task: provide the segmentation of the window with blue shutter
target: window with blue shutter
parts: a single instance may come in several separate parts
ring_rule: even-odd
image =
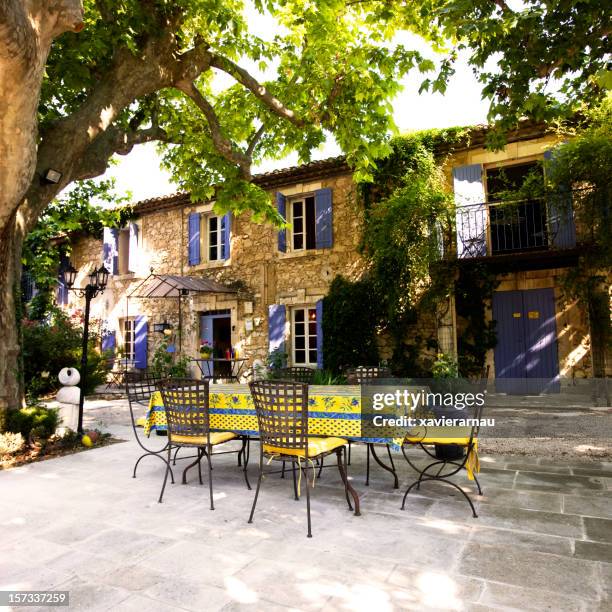
[[[485,191],[483,181],[483,169],[480,163],[453,168],[453,179],[456,213],[457,251],[457,257],[464,258],[487,256],[487,232],[488,218]]]
[[[280,192],[276,192],[276,202],[277,210],[281,216],[285,219],[287,218],[286,203],[286,197]],[[287,233],[286,229],[283,229],[278,232],[278,248],[279,252],[286,252],[287,248],[286,244],[287,238]]]
[[[139,259],[139,226],[135,223],[129,223],[129,240],[128,263],[128,272],[136,272],[137,270]]]
[[[274,304],[269,306],[268,324],[269,348],[269,352],[271,353],[277,350],[284,352],[285,350],[285,333],[286,311],[286,306],[279,304]]]
[[[316,237],[315,241],[317,249],[322,248],[331,248],[333,245],[333,222],[332,199],[332,191],[329,187],[315,191],[315,217]]]
[[[557,193],[550,195],[547,199],[547,209],[549,238],[552,246],[559,249],[572,248],[576,245],[576,236],[571,191],[566,187]],[[545,151],[544,157],[548,164],[554,164],[554,158],[553,151]]]
[[[192,266],[200,263],[200,213],[190,213],[188,219],[188,263]]]
[[[103,231],[103,257],[104,265],[111,275],[115,275],[118,274],[118,252],[119,230],[105,227]]]
[[[316,326],[317,348],[317,368],[321,369],[324,367],[323,356],[323,300],[319,300],[316,304]]]
[[[146,317],[142,315],[135,317],[134,342],[135,367],[139,369],[145,369],[147,365],[148,337],[148,325]]]

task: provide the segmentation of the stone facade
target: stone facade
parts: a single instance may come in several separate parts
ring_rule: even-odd
[[[231,327],[231,343],[240,357],[246,357],[249,367],[256,360],[266,361],[269,346],[268,309],[273,304],[285,306],[288,315],[284,333],[288,354],[292,345],[290,315],[293,308],[312,307],[327,294],[330,283],[337,274],[356,280],[364,273],[366,264],[358,253],[364,213],[350,172],[342,160],[330,160],[301,167],[270,173],[257,180],[275,202],[277,191],[290,198],[311,194],[323,188],[331,188],[333,204],[333,244],[330,248],[279,252],[277,229],[268,224],[254,223],[249,212],[231,218],[230,259],[190,265],[188,255],[189,215],[195,212],[205,215],[213,213],[212,203],[192,203],[186,195],[177,195],[136,204],[139,235],[139,254],[132,273],[113,276],[105,293],[94,300],[92,315],[105,321],[106,328],[117,331],[117,344],[123,344],[122,320],[136,316],[145,316],[148,321],[148,361],[164,336],[152,332],[152,323],[168,322],[175,331],[174,338],[184,355],[197,356],[200,339],[200,314],[229,310]],[[531,270],[499,274],[499,291],[552,287],[555,293],[559,372],[567,380],[589,376],[591,372],[589,327],[585,313],[576,303],[565,303],[560,281],[567,268]],[[511,142],[500,152],[489,152],[482,146],[468,146],[445,158],[444,169],[452,186],[452,167],[480,163],[484,165],[538,159],[556,142],[555,137],[539,135]],[[207,277],[237,289],[235,293],[211,293],[190,295],[180,299],[126,299],[152,270],[157,274]],[[435,359],[436,348],[425,348],[428,339],[434,339],[446,353],[456,354],[457,336],[462,333],[461,322],[457,324],[453,295],[450,301],[441,305],[437,313],[424,313],[414,327],[413,339],[422,336],[422,363]],[[102,243],[91,238],[84,238],[76,242],[71,260],[81,273],[78,283],[84,284],[85,273],[102,260]],[[387,359],[392,355],[389,339],[381,337],[381,357]],[[487,358],[493,376],[495,367],[492,350]],[[491,307],[488,303],[487,317],[491,318]],[[175,333],[181,327],[180,337]]]

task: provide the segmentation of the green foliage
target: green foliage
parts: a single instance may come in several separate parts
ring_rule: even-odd
[[[268,354],[266,361],[267,368],[272,371],[277,370],[286,366],[288,355],[283,349],[278,348]]]
[[[154,375],[162,377],[171,377],[184,378],[189,376],[189,364],[190,360],[188,356],[182,355],[177,357],[175,352],[169,351],[170,341],[165,337],[156,349],[152,358],[152,364],[151,368]]]
[[[26,393],[35,398],[59,388],[58,373],[64,367],[80,368],[82,344],[82,322],[78,313],[70,319],[61,309],[53,308],[50,313],[44,320],[36,321],[28,319],[23,320],[22,325],[23,342],[22,347]],[[96,386],[101,384],[105,381],[107,370],[106,357],[97,351],[98,334],[95,321],[92,324],[88,354],[87,386],[86,393],[92,393]]]
[[[7,431],[21,434],[26,441],[32,438],[47,439],[54,434],[60,420],[57,409],[50,409],[37,405],[17,410],[9,410],[7,418]]]
[[[432,375],[434,379],[454,378],[458,378],[459,372],[458,363],[450,356],[440,352],[432,365]]]
[[[479,75],[485,97],[490,99],[489,120],[498,122],[498,129],[490,134],[489,141],[492,146],[503,145],[505,129],[515,127],[521,117],[544,121],[570,116],[577,110],[596,106],[610,88],[609,51],[609,15],[598,0],[578,0],[559,2],[550,2],[546,0],[531,0],[522,3],[486,2],[479,0],[452,0],[436,3],[437,26],[458,42],[452,51],[468,50],[469,61]],[[427,83],[430,87],[435,89],[434,83]]]
[[[462,377],[480,376],[484,365],[487,351],[495,347],[497,340],[494,320],[486,322],[486,304],[491,300],[493,292],[499,283],[494,273],[484,264],[475,264],[461,269],[455,284],[455,304],[458,320],[458,326],[462,328],[457,340],[458,350],[459,371]]]
[[[352,283],[341,276],[336,276],[330,286],[328,293],[323,302],[323,318],[322,325],[324,341],[323,346],[323,362],[326,368],[335,374],[348,366],[366,365],[380,362],[376,338],[376,332],[380,319],[380,301],[376,295],[372,281],[366,278]]]
[[[89,180],[76,183],[65,196],[52,202],[39,219],[36,226],[27,236],[22,251],[22,262],[36,283],[38,293],[28,306],[30,318],[37,320],[44,318],[48,312],[52,301],[52,293],[57,284],[60,253],[69,255],[73,234],[88,235],[101,238],[103,227],[122,227],[131,216],[130,207],[119,208],[129,199],[114,193],[114,180],[105,180],[97,182]],[[103,208],[103,204],[112,204],[114,208]]]
[[[311,384],[316,385],[342,385],[347,383],[346,376],[340,374],[336,374],[330,370],[324,369],[326,370],[316,370],[313,377]]]
[[[437,143],[448,140],[450,146],[464,135],[463,129],[416,133],[394,140],[394,153],[391,160],[385,160],[375,178],[376,189],[365,189],[370,202],[363,239],[363,253],[370,261],[374,294],[380,302],[382,327],[389,332],[394,342],[393,369],[403,371],[407,363],[406,352],[412,349],[404,343],[409,326],[416,322],[417,310],[433,305],[439,295],[449,291],[444,283],[432,283],[431,268],[440,259],[445,237],[453,225],[453,211],[452,202],[439,161],[434,158],[434,149]]]

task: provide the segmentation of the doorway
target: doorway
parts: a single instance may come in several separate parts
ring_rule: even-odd
[[[493,293],[493,318],[496,322],[497,342],[494,353],[495,361],[496,387],[497,391],[512,394],[535,394],[560,392],[560,387],[554,293],[552,288],[510,291],[501,291]]]
[[[208,342],[213,348],[213,358],[218,359],[225,359],[231,356],[232,352],[231,323],[231,312],[229,308],[224,310],[210,311],[203,312],[200,317],[200,340]],[[215,362],[213,364],[213,372],[215,377],[222,377],[231,374],[231,364],[228,362]]]

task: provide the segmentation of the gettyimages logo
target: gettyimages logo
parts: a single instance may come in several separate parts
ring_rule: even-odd
[[[492,427],[496,424],[494,418],[483,418],[482,413],[488,395],[484,386],[472,381],[457,379],[450,380],[425,380],[416,385],[392,384],[387,380],[382,384],[362,385],[362,436],[372,438],[399,438],[409,434],[413,429],[435,428],[438,436],[456,437],[456,427],[468,428]]]

